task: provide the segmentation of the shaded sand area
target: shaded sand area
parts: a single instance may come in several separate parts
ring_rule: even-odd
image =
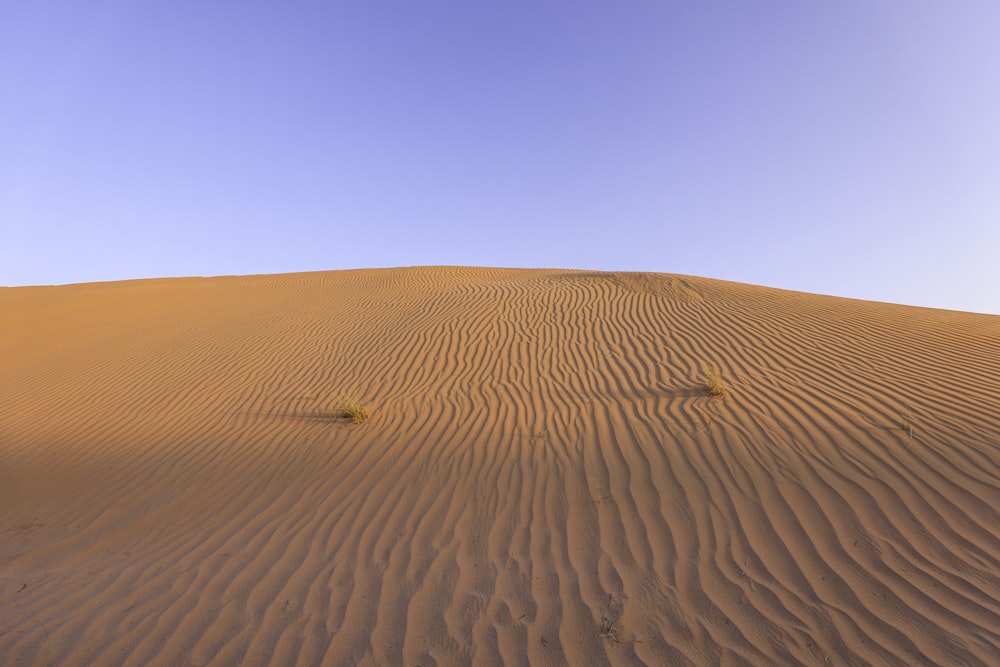
[[[7,665],[995,665],[1000,664],[1000,317],[838,299],[684,276],[540,270],[410,268],[0,289],[0,664]],[[330,421],[328,411],[342,395],[364,400],[371,417],[361,425]],[[728,398],[712,398],[702,387],[705,364],[717,366],[729,387]]]

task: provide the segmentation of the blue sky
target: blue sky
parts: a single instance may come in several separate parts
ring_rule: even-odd
[[[412,265],[547,267],[680,273],[849,297],[1000,314],[1000,2],[915,0],[710,2],[578,0],[275,2],[5,0],[0,15],[0,285],[52,284],[147,277],[264,273]]]

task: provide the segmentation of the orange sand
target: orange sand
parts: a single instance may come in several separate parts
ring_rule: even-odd
[[[0,289],[0,664],[7,665],[948,665],[1000,665],[1000,317],[840,299],[673,275],[452,268],[412,268]],[[363,425],[332,423],[325,413],[344,394],[363,399],[372,415]],[[711,398],[700,386],[702,365],[715,364],[729,383],[728,399]]]

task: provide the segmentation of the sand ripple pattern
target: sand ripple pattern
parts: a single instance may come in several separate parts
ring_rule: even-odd
[[[675,275],[438,267],[0,289],[0,665],[996,665],[1000,650],[1000,317],[868,303]],[[364,400],[372,415],[362,426],[332,423],[327,410],[344,394]],[[700,386],[703,365],[717,366],[731,387],[727,400],[710,398]]]

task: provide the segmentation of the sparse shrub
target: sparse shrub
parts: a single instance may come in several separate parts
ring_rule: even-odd
[[[333,420],[344,420],[359,424],[364,422],[368,417],[368,411],[360,401],[352,398],[345,398],[340,400],[330,413]]]
[[[728,388],[723,379],[719,371],[712,366],[705,365],[703,369],[704,375],[704,385],[707,391],[714,397],[720,397],[725,398],[728,393]]]
[[[900,413],[899,429],[907,433],[909,437],[909,440],[912,444],[913,436],[913,430],[914,432],[912,421],[908,411],[904,411]]]

